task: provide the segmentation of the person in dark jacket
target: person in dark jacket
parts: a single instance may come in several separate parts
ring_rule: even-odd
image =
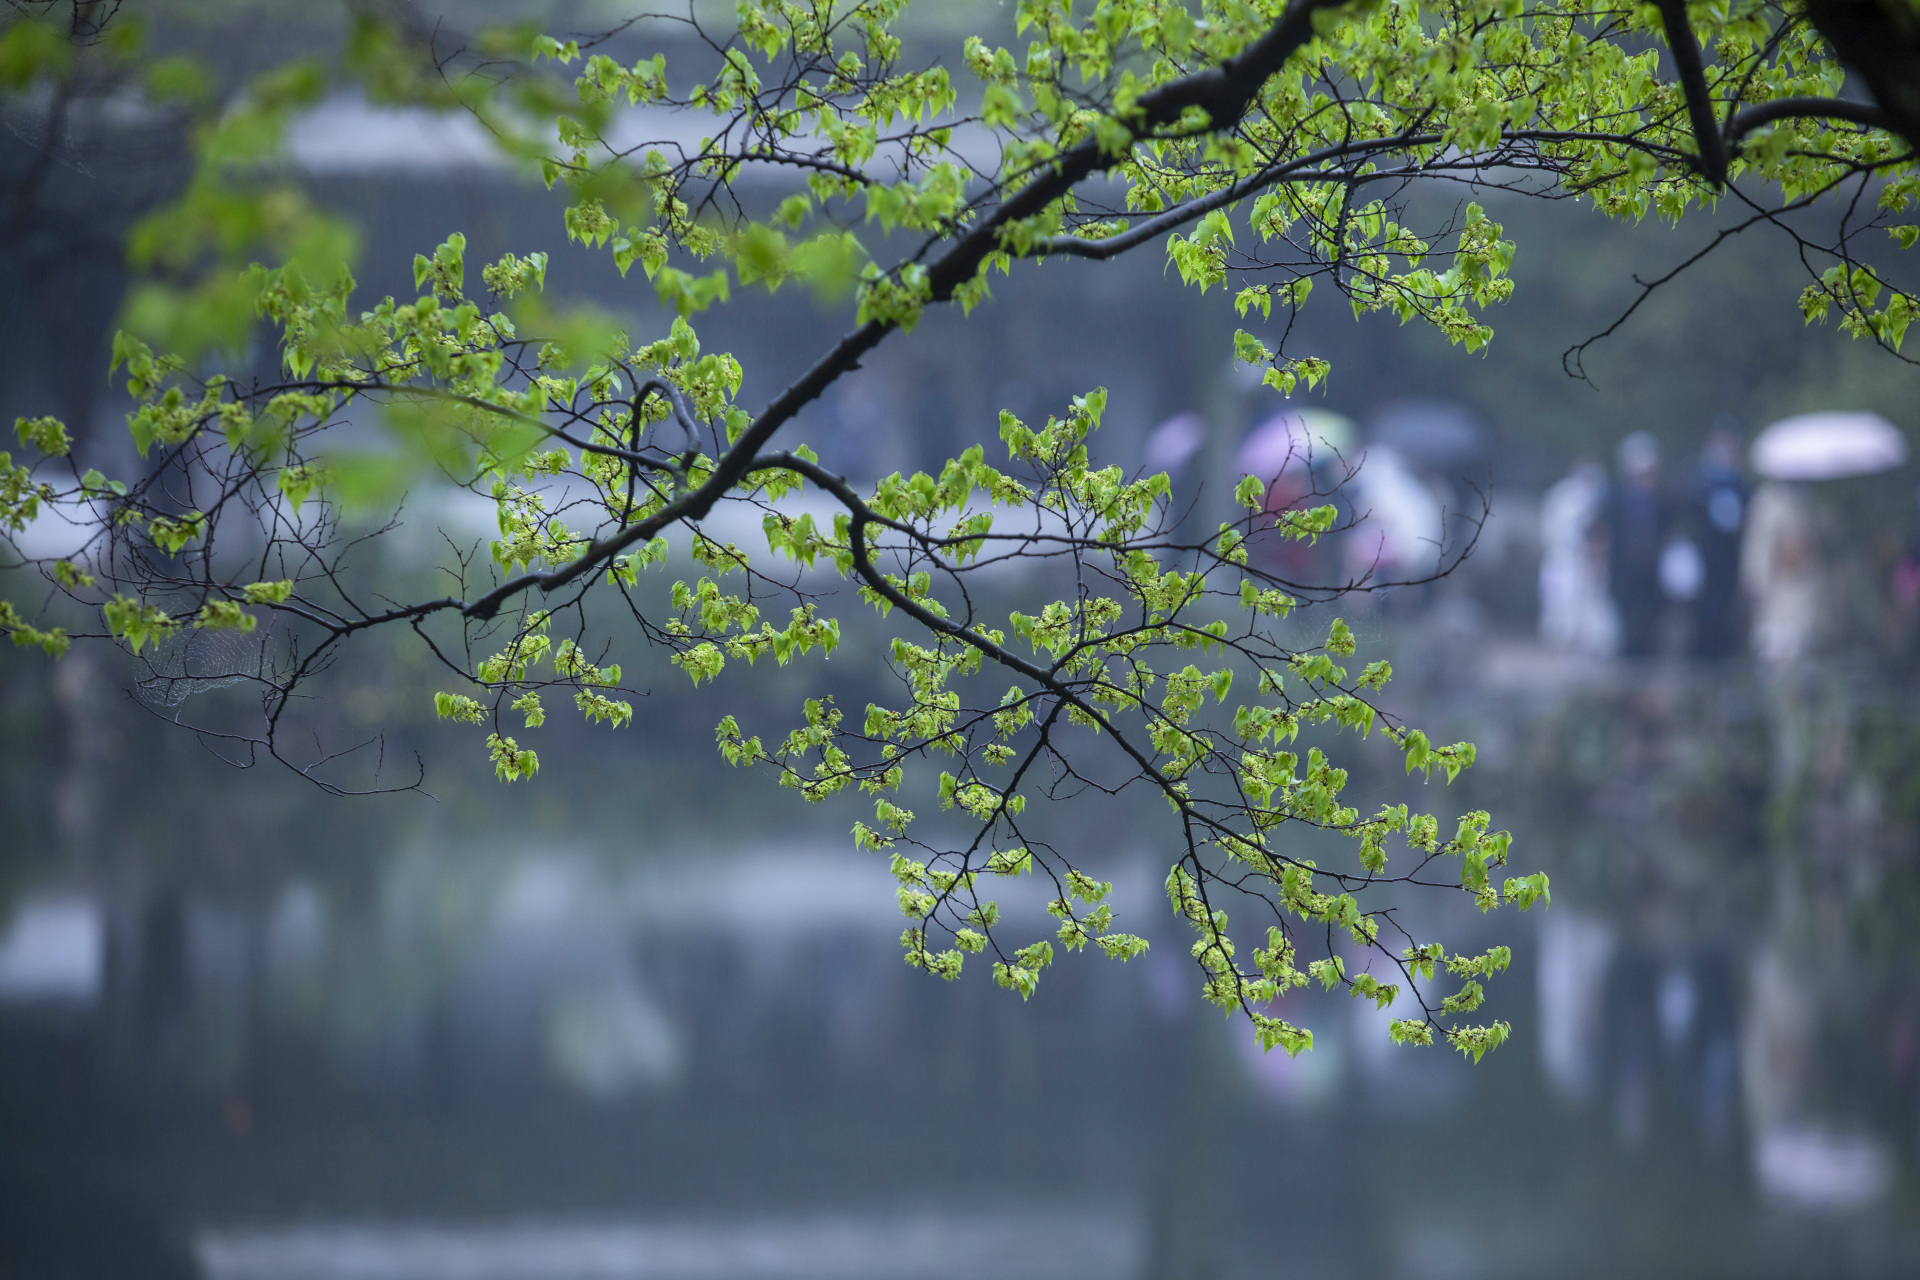
[[[1652,656],[1656,649],[1664,601],[1660,581],[1660,560],[1671,522],[1669,504],[1661,481],[1658,443],[1651,434],[1643,431],[1630,434],[1619,445],[1617,456],[1619,472],[1602,505],[1599,520],[1607,532],[1609,589],[1621,622],[1621,655],[1631,658]]]
[[[1739,440],[1730,423],[1720,422],[1708,434],[1685,487],[1686,528],[1699,553],[1702,572],[1699,592],[1693,603],[1693,623],[1690,648],[1694,656],[1710,659],[1728,658],[1741,651],[1739,560],[1751,489],[1739,471]]]

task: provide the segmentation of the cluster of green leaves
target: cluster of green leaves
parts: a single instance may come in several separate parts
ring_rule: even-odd
[[[1171,530],[1166,475],[1134,476],[1094,459],[1106,393],[1089,392],[1037,427],[1002,414],[1003,466],[975,445],[934,473],[889,476],[865,494],[775,437],[809,400],[933,306],[983,304],[990,271],[1055,256],[1105,258],[1153,244],[1189,286],[1221,289],[1245,322],[1232,351],[1283,395],[1321,384],[1329,366],[1283,342],[1312,295],[1428,323],[1469,351],[1485,347],[1515,249],[1479,204],[1418,228],[1404,193],[1423,180],[1588,200],[1609,217],[1667,217],[1731,195],[1765,221],[1836,195],[1857,208],[1824,245],[1800,245],[1818,273],[1802,308],[1897,349],[1915,303],[1855,248],[1867,231],[1911,247],[1912,152],[1861,104],[1837,102],[1839,67],[1801,13],[1771,0],[1609,7],[1560,0],[1018,0],[1014,48],[968,40],[964,76],[907,64],[899,0],[747,0],[693,71],[623,33],[569,40],[518,29],[474,33],[468,62],[435,54],[373,18],[355,18],[338,68],[294,63],[224,95],[188,62],[150,68],[147,92],[185,104],[198,158],[184,193],[134,232],[134,263],[148,272],[115,348],[143,470],[123,481],[79,468],[60,423],[22,420],[28,464],[0,454],[0,538],[55,517],[71,522],[76,550],[36,565],[54,587],[136,655],[190,627],[301,636],[284,665],[252,671],[266,694],[261,744],[278,755],[288,699],[351,637],[375,627],[412,626],[459,683],[433,697],[440,718],[476,729],[501,780],[534,777],[547,692],[568,691],[587,722],[625,727],[635,716],[592,610],[610,599],[698,685],[767,656],[783,666],[840,644],[808,575],[832,575],[904,630],[885,658],[899,695],[852,718],[823,696],[771,748],[728,715],[716,735],[729,762],[768,768],[810,801],[857,789],[875,804],[854,843],[892,859],[909,963],[950,979],[987,952],[998,984],[1030,997],[1059,947],[1129,959],[1147,942],[1117,929],[1110,887],[1028,813],[1032,801],[1146,788],[1165,801],[1177,850],[1165,885],[1211,1003],[1244,1013],[1264,1046],[1305,1050],[1312,1034],[1281,1017],[1288,992],[1313,982],[1412,1013],[1391,1023],[1399,1043],[1447,1042],[1476,1058],[1506,1038],[1506,1024],[1469,1022],[1506,951],[1466,959],[1408,933],[1378,892],[1389,884],[1447,887],[1484,909],[1548,901],[1544,876],[1503,876],[1509,838],[1470,812],[1443,842],[1441,817],[1393,803],[1362,816],[1331,753],[1378,734],[1424,784],[1472,765],[1470,744],[1438,745],[1379,706],[1387,664],[1350,669],[1356,638],[1339,618],[1306,645],[1295,612],[1314,592],[1274,571],[1260,544],[1314,541],[1335,528],[1331,504],[1267,510],[1268,476],[1244,479],[1239,516],[1199,543]],[[415,259],[415,298],[353,308],[349,237],[263,163],[339,73],[375,99],[473,113],[512,158],[566,195],[565,235],[648,278],[671,322],[637,345],[619,325],[545,304],[546,255],[508,256],[482,270],[485,296],[469,295],[462,235]],[[359,598],[345,573],[368,513],[434,472],[493,502],[498,531],[485,558],[456,553],[443,568],[456,594],[400,604]],[[758,414],[737,403],[745,372],[730,355],[703,352],[692,317],[795,281],[851,303],[854,328]],[[279,378],[205,375],[197,357],[266,323],[278,332]],[[1012,562],[1037,565],[1032,600],[998,618],[980,614],[968,577]],[[1051,936],[1020,942],[989,886],[1030,874],[1042,880]],[[60,73],[51,45],[16,22],[0,34],[9,89]],[[753,509],[766,554],[709,538],[702,523],[723,504]],[[6,604],[0,630],[55,653],[70,635]],[[1227,897],[1252,902],[1265,937],[1240,960]],[[1350,840],[1354,857],[1322,868],[1295,838],[1311,830]],[[634,140],[679,114],[700,119],[699,146]],[[782,500],[805,484],[838,505],[826,523]],[[369,414],[387,428],[386,447],[333,443]],[[748,170],[786,177],[770,199],[738,187]],[[701,571],[667,575],[670,530]],[[923,791],[947,817],[921,821],[901,800]]]
[[[1322,645],[1293,650],[1274,634],[1296,604],[1274,577],[1249,564],[1249,539],[1311,540],[1331,526],[1332,508],[1267,516],[1264,483],[1242,486],[1248,514],[1204,546],[1181,545],[1164,531],[1168,479],[1094,466],[1089,446],[1107,397],[1096,390],[1038,428],[1002,415],[1007,471],[973,448],[935,474],[886,476],[868,496],[839,493],[848,508],[830,531],[770,507],[765,523],[771,551],[799,565],[833,565],[881,616],[917,622],[918,636],[894,639],[887,658],[901,698],[868,705],[856,725],[826,698],[807,701],[804,724],[770,750],[728,715],[716,734],[730,763],[767,765],[811,801],[854,789],[872,796],[875,816],[852,830],[858,849],[889,853],[905,921],[901,941],[909,964],[953,980],[970,954],[990,952],[996,983],[1030,997],[1059,946],[1127,959],[1147,949],[1145,939],[1116,929],[1110,888],[1077,862],[1084,854],[1046,840],[1027,815],[1030,799],[1148,785],[1169,804],[1186,847],[1167,880],[1175,910],[1190,923],[1209,1001],[1248,1014],[1264,1044],[1299,1052],[1312,1038],[1269,1010],[1310,972],[1386,1006],[1405,991],[1419,995],[1419,1025],[1478,1057],[1506,1031],[1459,1021],[1480,999],[1425,999],[1407,966],[1444,948],[1399,935],[1390,909],[1363,909],[1356,895],[1383,884],[1418,881],[1436,859],[1460,859],[1460,886],[1486,911],[1509,899],[1526,908],[1547,895],[1545,877],[1493,878],[1507,858],[1508,834],[1488,832],[1485,812],[1464,816],[1452,841],[1440,841],[1438,818],[1391,805],[1366,818],[1340,801],[1347,777],[1318,746],[1295,747],[1302,732],[1382,730],[1411,771],[1454,777],[1474,759],[1469,743],[1436,748],[1422,732],[1391,723],[1370,699],[1392,675],[1383,661],[1352,675],[1338,663],[1357,648],[1351,629],[1335,618]],[[965,576],[1010,560],[1045,556],[1070,547],[1078,570],[1062,596],[1001,620],[976,617]],[[1046,878],[1053,936],[1014,943],[991,886],[1036,872]],[[1239,966],[1227,916],[1216,897],[1249,896],[1274,919],[1254,969]],[[1341,833],[1357,843],[1357,867],[1324,872],[1288,848],[1300,826]],[[919,770],[933,770],[940,835],[922,836],[916,813],[899,802]],[[1093,736],[1116,739],[1127,757],[1118,779],[1099,779],[1088,758]],[[702,619],[720,638],[735,633],[743,602],[710,594]],[[1385,983],[1361,965],[1352,975],[1330,941],[1337,933],[1400,979]],[[1326,956],[1299,968],[1294,958],[1311,935],[1325,941]],[[1388,873],[1388,837],[1405,844],[1410,864]],[[953,839],[954,818],[972,834]]]
[[[1112,735],[1131,755],[1138,782],[1159,789],[1187,835],[1169,890],[1193,927],[1209,1000],[1248,1012],[1269,1043],[1305,1047],[1264,1010],[1299,978],[1288,960],[1238,968],[1224,911],[1197,903],[1254,870],[1279,927],[1334,926],[1396,967],[1406,962],[1380,939],[1386,911],[1361,911],[1352,891],[1418,875],[1433,857],[1460,856],[1463,887],[1488,909],[1502,900],[1487,870],[1506,861],[1505,835],[1485,836],[1486,814],[1464,820],[1454,842],[1437,844],[1436,819],[1389,808],[1365,820],[1339,800],[1347,776],[1316,746],[1293,749],[1303,729],[1384,730],[1412,771],[1458,773],[1473,753],[1390,723],[1370,699],[1391,675],[1381,661],[1350,678],[1353,632],[1336,618],[1323,644],[1297,652],[1274,635],[1297,601],[1248,555],[1260,539],[1315,540],[1332,525],[1332,507],[1268,515],[1263,483],[1242,485],[1247,514],[1201,546],[1183,546],[1166,533],[1169,480],[1095,465],[1091,445],[1108,397],[1094,390],[1039,427],[1001,415],[1007,470],[973,447],[936,474],[892,475],[858,496],[801,450],[762,457],[729,499],[759,506],[768,553],[801,568],[836,572],[883,616],[905,615],[920,634],[894,640],[888,660],[904,696],[849,725],[828,699],[808,699],[804,722],[769,751],[728,716],[717,736],[734,764],[767,764],[810,801],[855,787],[874,796],[876,823],[854,828],[859,848],[895,851],[909,963],[952,979],[968,954],[991,950],[999,983],[1030,996],[1058,945],[1129,959],[1147,942],[1115,928],[1109,887],[1022,824],[1038,764],[1052,789],[1083,774],[1071,735]],[[596,564],[558,608],[514,607],[475,619],[468,640],[493,633],[499,648],[460,671],[467,688],[434,695],[439,717],[485,730],[485,750],[503,781],[534,777],[539,756],[516,737],[544,725],[543,691],[564,686],[588,722],[630,725],[620,666],[587,654],[586,594],[611,587],[695,682],[717,679],[731,660],[789,662],[837,647],[841,626],[803,600],[777,630],[728,578],[773,583],[748,552],[693,531],[691,551],[708,575],[648,587],[642,571],[667,561],[667,539],[653,535],[616,559],[603,551],[705,482],[717,463],[706,453],[657,446],[654,429],[686,412],[703,447],[724,448],[741,371],[731,357],[703,354],[691,323],[677,318],[661,340],[633,349],[618,332],[597,334],[599,359],[583,361],[554,341],[523,338],[508,312],[466,298],[462,241],[456,236],[419,261],[418,277],[432,292],[349,315],[345,285],[316,291],[294,267],[252,276],[261,312],[280,326],[286,382],[266,390],[186,375],[183,365],[122,334],[116,352],[137,402],[128,426],[156,470],[133,485],[82,477],[67,491],[43,484],[33,497],[95,511],[107,585],[69,576],[67,595],[98,601],[106,632],[137,653],[183,625],[251,630],[261,609],[322,628],[316,655],[365,627],[473,605],[441,600],[378,615],[315,590],[339,587],[325,559],[343,498],[314,442],[356,405],[383,403],[395,436],[495,503],[499,529],[490,557],[498,574]],[[1070,551],[1083,568],[1072,592],[989,626],[935,588],[1010,560]],[[980,879],[1039,871],[1051,879],[1054,937],[1004,946],[998,903],[979,894]],[[249,582],[217,543],[229,511],[266,515],[270,557],[320,557],[307,574]],[[914,813],[895,802],[916,768],[938,758],[938,802],[978,828],[962,848],[937,848],[914,833]],[[1311,864],[1284,851],[1288,823],[1342,832],[1359,843],[1359,867],[1317,890]],[[829,529],[779,503],[801,481],[824,485],[845,507]],[[18,434],[56,452],[67,439],[57,422],[23,419]],[[1402,876],[1386,876],[1385,839],[1399,832],[1417,858]],[[1000,695],[968,703],[991,670],[1023,677]],[[1377,1001],[1414,986],[1339,975]],[[484,273],[497,283],[521,282],[527,260],[508,257]],[[1465,1047],[1481,1030],[1447,1025],[1439,1030]],[[577,619],[575,634],[555,638],[556,615]]]
[[[724,271],[695,282],[667,265],[670,249],[732,260],[739,283],[776,286],[795,273],[842,284],[859,268],[860,319],[909,329],[929,301],[979,302],[988,268],[1059,252],[1100,256],[1163,233],[1170,266],[1201,291],[1237,279],[1236,309],[1299,311],[1318,280],[1332,284],[1359,314],[1381,310],[1428,321],[1471,352],[1492,338],[1484,309],[1509,295],[1513,244],[1477,204],[1455,220],[1416,232],[1400,196],[1416,179],[1472,176],[1481,186],[1586,199],[1607,216],[1677,218],[1742,179],[1796,207],[1853,180],[1876,187],[1880,216],[1843,227],[1803,307],[1811,318],[1837,305],[1853,331],[1898,346],[1914,301],[1852,247],[1883,228],[1904,248],[1912,229],[1892,221],[1915,203],[1912,149],[1886,131],[1811,109],[1768,113],[1769,104],[1834,101],[1843,75],[1804,16],[1767,0],[1689,8],[1690,39],[1706,49],[1706,103],[1732,146],[1725,174],[1704,173],[1686,101],[1655,41],[1669,38],[1659,7],[1479,0],[1465,4],[1173,3],[1168,0],[1020,0],[1015,23],[1022,51],[969,39],[963,59],[978,93],[960,94],[943,69],[900,70],[893,0],[832,10],[806,0],[740,6],[739,40],[717,71],[675,93],[673,70],[658,53],[627,66],[575,43],[542,46],[558,62],[584,58],[571,104],[553,87],[568,153],[547,161],[546,178],[578,189],[580,238],[611,245],[622,270],[638,255],[666,301],[688,313],[727,296]],[[1259,50],[1295,10],[1312,14],[1311,31],[1280,70],[1249,90],[1236,118],[1216,120],[1201,100],[1154,117],[1143,104]],[[990,227],[993,243],[942,281],[922,250],[885,269],[844,230],[840,208],[936,244]],[[675,163],[664,148],[610,141],[619,103],[712,114],[713,142]],[[717,195],[746,165],[783,164],[805,171],[807,187],[764,221],[723,213]],[[1031,209],[1011,207],[1088,144],[1120,189],[1116,197],[1067,190]],[[1249,349],[1285,393],[1326,373],[1252,340]],[[611,181],[647,230],[623,230],[599,189]]]

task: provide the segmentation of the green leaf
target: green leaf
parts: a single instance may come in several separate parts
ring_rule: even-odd
[[[53,417],[39,417],[35,418],[17,417],[15,427],[16,434],[22,445],[30,445],[47,457],[59,457],[67,455],[71,448],[71,442],[63,423]]]

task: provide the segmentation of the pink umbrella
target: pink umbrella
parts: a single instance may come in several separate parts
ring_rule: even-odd
[[[1268,418],[1248,434],[1235,458],[1236,474],[1251,474],[1270,480],[1288,471],[1326,464],[1351,453],[1356,436],[1353,423],[1342,415],[1318,409],[1287,409]]]
[[[1164,422],[1149,435],[1146,448],[1146,466],[1149,471],[1175,471],[1186,463],[1205,443],[1208,433],[1207,423],[1199,414],[1189,411],[1178,415]]]

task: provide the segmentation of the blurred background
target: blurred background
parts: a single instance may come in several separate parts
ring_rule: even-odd
[[[1515,866],[1553,875],[1552,910],[1484,918],[1442,901],[1417,906],[1459,949],[1510,942],[1516,962],[1490,999],[1516,1036],[1481,1065],[1389,1045],[1381,1018],[1348,999],[1296,993],[1285,1016],[1317,1032],[1311,1055],[1265,1055],[1204,1005],[1158,890],[1170,852],[1161,812],[1123,800],[1077,812],[1075,840],[1156,949],[1128,966],[1069,956],[1024,1006],[974,973],[949,986],[906,969],[885,865],[851,851],[852,802],[811,808],[705,749],[721,713],[777,730],[819,684],[861,706],[890,630],[846,600],[844,662],[735,673],[700,691],[635,640],[621,655],[639,698],[633,728],[612,734],[554,718],[533,783],[499,786],[467,735],[433,723],[428,658],[404,638],[365,644],[329,675],[311,724],[331,738],[386,732],[391,757],[422,756],[428,792],[339,800],[280,770],[235,768],[163,720],[184,702],[215,716],[232,689],[146,686],[110,651],[0,655],[0,1270],[9,1276],[341,1280],[753,1277],[1169,1277],[1900,1276],[1920,1270],[1920,478],[1906,459],[1920,394],[1912,368],[1799,317],[1791,244],[1749,232],[1655,295],[1569,379],[1561,362],[1714,229],[1608,225],[1577,206],[1485,201],[1520,246],[1490,349],[1469,357],[1419,327],[1311,310],[1289,349],[1333,361],[1324,390],[1284,403],[1230,367],[1230,310],[1169,281],[1157,257],[1022,267],[971,318],[939,313],[883,347],[791,431],[857,480],[929,466],[992,434],[999,409],[1039,418],[1095,385],[1112,392],[1099,461],[1171,471],[1197,526],[1211,529],[1238,473],[1316,442],[1273,486],[1276,507],[1334,479],[1353,527],[1294,568],[1323,578],[1417,576],[1477,535],[1472,556],[1445,580],[1341,601],[1367,656],[1395,662],[1387,703],[1441,741],[1477,742],[1479,765],[1421,802],[1445,815],[1485,807],[1515,833]],[[16,94],[1,138],[0,415],[58,413],[103,470],[137,466],[105,359],[127,287],[126,228],[184,181],[186,148],[171,119],[110,95],[65,106]],[[550,296],[596,303],[648,336],[668,324],[643,282],[566,243],[557,198],[511,174],[464,125],[337,95],[299,119],[288,141],[292,177],[359,230],[362,296],[409,295],[411,256],[462,230],[471,262],[546,250]],[[154,37],[209,58],[229,79],[340,38],[330,8],[239,4],[166,9]],[[795,288],[703,317],[702,345],[741,358],[748,406],[765,401],[849,316]],[[439,534],[484,539],[490,514],[421,491],[365,580],[405,588]],[[912,37],[937,52],[1011,25],[999,6],[953,4],[917,21]],[[1359,805],[1416,790],[1378,742],[1345,752]],[[592,29],[604,6],[540,9],[550,30]]]

